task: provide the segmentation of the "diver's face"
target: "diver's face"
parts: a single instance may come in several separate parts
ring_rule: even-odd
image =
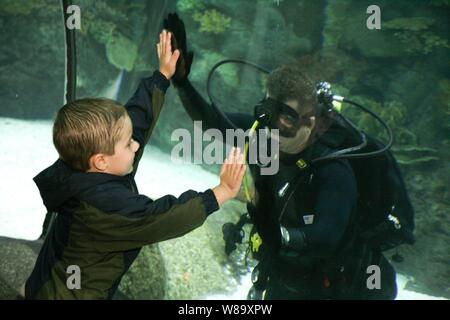
[[[312,114],[312,108],[305,107],[301,107],[296,99],[284,101],[285,107],[275,121],[275,125],[279,130],[279,147],[282,152],[289,154],[296,154],[301,152],[306,147],[312,131],[315,125],[315,118]]]
[[[283,103],[290,108],[284,108],[284,110],[279,114],[278,118],[275,123],[276,127],[280,130],[280,135],[287,137],[294,137],[300,126],[301,119],[300,118],[299,105],[298,101],[294,100],[290,100]]]

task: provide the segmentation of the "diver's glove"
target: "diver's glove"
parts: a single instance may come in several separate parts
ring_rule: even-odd
[[[184,23],[178,16],[176,13],[169,13],[167,19],[164,19],[164,28],[172,33],[172,48],[173,50],[177,49],[180,50],[180,56],[177,62],[176,69],[175,73],[172,78],[172,81],[175,86],[180,86],[184,84],[187,80],[189,74],[193,59],[193,52],[191,51],[188,52],[187,47],[186,35]]]
[[[244,236],[244,233],[241,226],[231,223],[227,223],[222,226],[223,238],[225,242],[225,250],[227,257],[233,251],[237,248],[236,244],[241,243]]]

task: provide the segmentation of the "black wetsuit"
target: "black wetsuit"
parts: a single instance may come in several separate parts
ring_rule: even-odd
[[[347,160],[335,160],[320,162],[301,170],[295,161],[302,158],[307,162],[342,147],[349,138],[343,127],[335,123],[313,144],[297,155],[281,158],[278,174],[262,176],[257,165],[250,165],[250,169],[255,182],[258,198],[256,206],[249,205],[249,212],[256,230],[263,240],[262,260],[267,279],[265,299],[337,299],[341,298],[364,299],[394,299],[396,294],[395,271],[381,253],[368,250],[364,243],[352,243],[353,230],[357,200],[357,186],[353,171]],[[187,81],[177,88],[184,106],[192,119],[196,121],[203,121],[203,129],[217,128],[224,134],[226,129],[233,128],[228,120],[202,98],[191,84]],[[370,275],[365,272],[372,263],[381,267],[381,289],[367,290],[366,280]],[[226,115],[236,127],[245,130],[249,129],[254,121],[250,114],[227,113]],[[287,247],[281,245],[280,224],[288,229],[291,239]]]

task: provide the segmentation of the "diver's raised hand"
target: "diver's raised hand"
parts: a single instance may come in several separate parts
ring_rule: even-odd
[[[160,40],[157,46],[157,51],[159,62],[159,70],[169,81],[175,73],[177,61],[180,55],[180,51],[175,49],[172,53],[171,38],[172,36],[170,32],[163,30],[160,34]]]
[[[180,52],[180,57],[178,60],[176,67],[176,71],[172,79],[175,86],[179,86],[180,85],[187,80],[189,74],[193,59],[193,51],[188,52],[187,46],[186,33],[184,23],[178,16],[176,13],[168,14],[167,19],[164,19],[164,28],[169,31],[173,34],[172,43],[173,49],[178,49]]]
[[[246,166],[244,162],[244,158],[239,148],[232,148],[229,157],[227,158],[222,166],[220,173],[220,185],[213,189],[215,195],[219,206],[228,200],[236,197],[238,193],[241,186],[244,175],[246,170]]]

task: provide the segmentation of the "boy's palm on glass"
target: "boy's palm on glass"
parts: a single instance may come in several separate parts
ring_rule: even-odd
[[[233,148],[230,153],[229,157],[227,158],[222,166],[220,173],[220,185],[226,189],[230,194],[231,197],[235,197],[238,193],[245,173],[246,167],[244,163],[243,155],[238,148]]]
[[[174,73],[175,73],[177,61],[180,55],[180,51],[176,50],[172,53],[171,40],[171,33],[164,30],[160,34],[160,41],[157,45],[157,51],[159,62],[159,70],[166,78],[170,80]]]

